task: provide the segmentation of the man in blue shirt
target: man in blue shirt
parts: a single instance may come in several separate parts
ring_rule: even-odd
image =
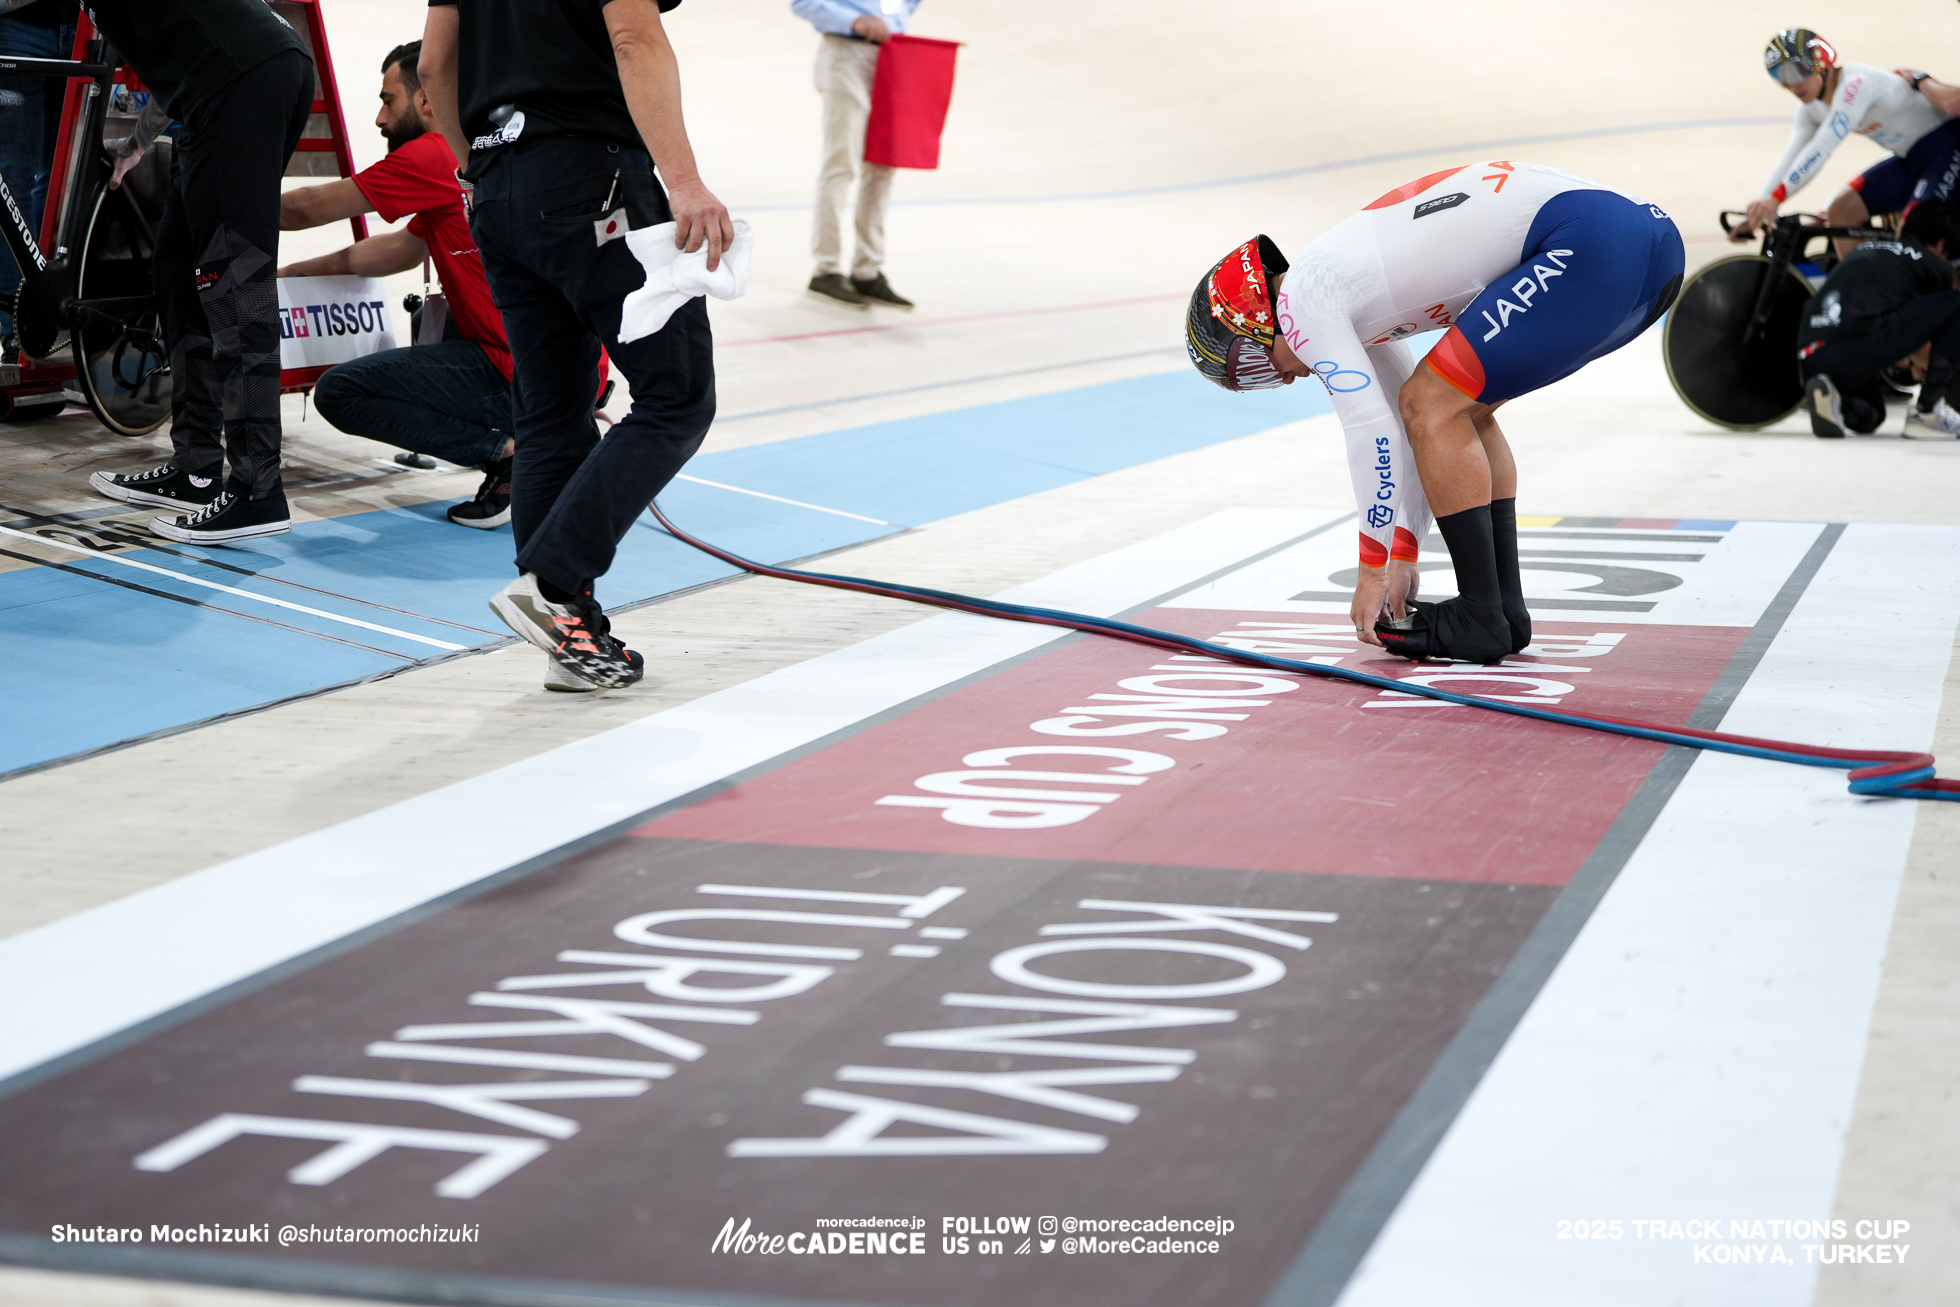
[[[823,103],[823,146],[812,238],[815,272],[807,289],[834,302],[862,310],[876,304],[910,310],[914,304],[892,290],[883,272],[885,216],[894,169],[862,160],[873,83],[880,47],[893,35],[903,32],[921,0],[791,0],[792,13],[810,22],[822,35],[815,67],[815,84]],[[842,259],[842,208],[854,177],[859,183],[855,217],[856,249],[847,280]]]

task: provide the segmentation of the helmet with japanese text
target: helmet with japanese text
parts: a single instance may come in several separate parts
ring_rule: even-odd
[[[1237,391],[1264,389],[1284,384],[1288,379],[1278,368],[1273,357],[1275,323],[1269,276],[1283,274],[1289,266],[1275,243],[1263,233],[1239,246],[1214,265],[1199,282],[1189,302],[1186,327],[1187,352],[1200,374],[1225,389]]]

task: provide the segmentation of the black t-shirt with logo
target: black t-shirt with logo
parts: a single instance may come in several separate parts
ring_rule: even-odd
[[[114,48],[127,58],[174,119],[182,121],[200,101],[266,60],[286,50],[307,51],[291,27],[262,0],[89,0],[88,7],[96,25]]]
[[[628,110],[603,12],[607,0],[429,0],[430,7],[452,6],[458,9],[458,103],[462,130],[472,147],[471,175],[485,161],[482,155],[512,141],[555,136],[595,137],[641,147],[640,137]],[[681,0],[657,0],[662,13],[676,7]]]
[[[1842,260],[1804,307],[1799,340],[1803,344],[1861,339],[1870,333],[1875,320],[1920,296],[1954,288],[1954,269],[1943,259],[1912,239],[1864,241]]]

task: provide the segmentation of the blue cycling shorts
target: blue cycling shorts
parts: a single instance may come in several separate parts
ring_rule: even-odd
[[[1674,222],[1658,207],[1635,202],[1613,192],[1587,189],[1559,193],[1539,210],[1526,237],[1519,266],[1495,280],[1457,315],[1456,323],[1426,358],[1433,370],[1479,403],[1494,404],[1549,385],[1632,340],[1668,309],[1680,287],[1684,265],[1683,243]]]
[[[1951,119],[1919,138],[1904,157],[1888,157],[1851,181],[1851,188],[1859,193],[1870,215],[1899,214],[1912,204],[1931,198],[1951,200],[1960,181],[1960,119]]]

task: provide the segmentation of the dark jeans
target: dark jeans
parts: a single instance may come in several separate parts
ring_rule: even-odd
[[[646,153],[591,138],[527,138],[471,159],[475,185],[471,224],[515,359],[516,442],[511,516],[519,567],[574,592],[606,572],[626,531],[698,448],[715,414],[713,346],[704,300],[689,300],[658,333],[623,345],[618,342],[621,300],[644,283],[644,271],[622,238],[598,244],[594,226],[612,192],[612,207],[626,206],[632,230],[672,220]],[[632,390],[632,408],[601,440],[592,416],[601,343]]]
[[[62,79],[0,78],[0,170],[25,212],[30,225],[38,234],[44,209],[51,162],[66,83]],[[73,49],[74,25],[41,26],[17,16],[0,16],[0,56],[65,60]],[[7,249],[0,245],[0,295],[9,306],[22,275]],[[0,308],[0,335],[12,332],[11,312]]]
[[[1946,290],[1923,295],[1876,319],[1864,335],[1827,344],[1802,360],[1803,376],[1828,375],[1843,397],[1845,424],[1858,433],[1874,432],[1883,422],[1885,413],[1882,371],[1931,341],[1932,349],[1919,400],[1920,411],[1928,411],[1960,373],[1960,290]]]
[[[172,189],[159,230],[153,265],[171,361],[173,462],[192,475],[218,477],[229,457],[228,489],[235,495],[263,498],[279,492],[281,428],[279,403],[280,335],[274,274],[277,260],[281,177],[310,114],[314,82],[312,61],[298,51],[284,51],[250,69],[191,108],[174,156]]]
[[[321,416],[340,430],[466,466],[496,460],[513,430],[512,387],[475,342],[458,338],[434,344],[381,351],[331,368],[317,382],[313,400]]]

